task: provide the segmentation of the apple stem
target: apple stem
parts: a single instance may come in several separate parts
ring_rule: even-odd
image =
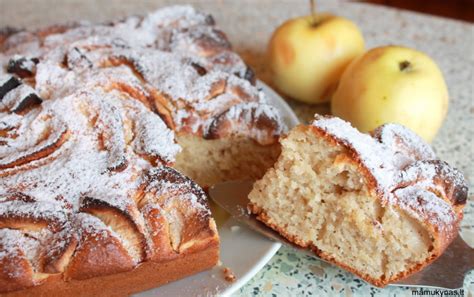
[[[399,67],[400,71],[407,71],[411,69],[411,63],[409,61],[405,60],[399,63]]]
[[[315,26],[317,25],[316,11],[316,7],[315,0],[310,0],[310,7],[312,18],[312,25]]]

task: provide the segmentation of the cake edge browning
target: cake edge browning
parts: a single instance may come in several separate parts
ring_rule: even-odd
[[[45,268],[38,271],[30,258],[26,257],[22,246],[16,246],[17,253],[15,257],[0,258],[6,269],[0,275],[0,296],[23,296],[27,295],[44,296],[128,296],[129,294],[156,287],[198,272],[209,269],[216,265],[219,259],[219,238],[215,222],[211,215],[206,193],[194,182],[170,167],[153,168],[144,182],[145,187],[158,188],[153,176],[161,174],[158,182],[165,186],[172,184],[172,188],[155,195],[158,203],[145,201],[140,209],[147,226],[146,230],[131,230],[142,240],[138,246],[141,253],[139,260],[134,258],[121,233],[128,230],[120,231],[107,225],[102,216],[86,209],[76,214],[77,227],[57,231],[52,223],[42,227],[45,231],[47,227],[58,234],[67,231],[72,237],[66,236],[63,240],[70,243],[57,252],[49,255],[48,250],[55,250],[54,243],[45,247],[44,261],[39,264]],[[175,209],[188,213],[189,219],[183,214],[183,227],[174,231],[179,233],[180,242],[176,249],[172,248],[172,237],[169,230],[172,223],[167,215],[166,204],[184,202]],[[105,204],[99,205],[107,211],[113,212],[122,225],[127,224],[127,229],[138,227],[129,225],[133,223],[133,218],[124,219],[127,213],[119,213],[115,207]],[[31,227],[26,228],[22,225],[16,229],[9,229],[13,226],[3,224],[6,230],[22,238]],[[148,217],[146,207],[155,205],[162,212]],[[87,224],[92,220],[98,227],[98,233]],[[156,237],[167,237],[156,246],[154,241]],[[20,273],[19,278],[9,278],[9,273]],[[199,200],[200,206],[193,206],[192,197]],[[115,289],[117,280],[123,288],[119,291]],[[91,200],[95,204],[88,206],[93,210],[99,201]],[[5,248],[0,240],[0,253]],[[190,203],[185,203],[190,195]],[[91,288],[81,288],[92,284]],[[24,204],[35,203],[19,201]]]
[[[251,212],[255,215],[257,219],[277,232],[290,242],[304,248],[308,248],[315,253],[315,255],[327,262],[335,264],[341,268],[360,277],[364,280],[378,287],[384,287],[389,284],[404,279],[412,274],[420,271],[433,262],[439,257],[456,237],[449,241],[443,241],[443,243],[432,256],[423,263],[419,263],[411,269],[397,275],[387,280],[382,280],[373,278],[366,275],[344,263],[336,260],[328,254],[323,252],[319,248],[312,244],[306,245],[302,243],[294,236],[287,233],[284,229],[272,223],[264,210],[254,204],[250,203],[248,207]]]
[[[212,241],[204,248],[189,254],[187,253],[176,258],[160,262],[148,261],[141,264],[134,269],[129,271],[108,275],[95,277],[82,280],[74,280],[64,281],[59,274],[49,277],[42,285],[25,288],[21,290],[3,293],[0,293],[0,296],[16,297],[14,296],[26,296],[69,296],[73,297],[80,296],[130,296],[131,294],[155,288],[177,280],[211,268],[218,262],[219,256],[219,243],[216,241]]]
[[[190,64],[196,67],[197,72],[207,71],[220,72],[214,79],[219,78],[221,85],[224,81],[229,87],[225,94],[217,94],[212,87],[208,96],[199,101],[220,101],[232,105],[254,102],[257,108],[252,108],[252,117],[242,117],[251,113],[235,113],[233,117],[220,117],[221,113],[210,107],[199,111],[192,109],[196,114],[195,119],[189,115],[189,122],[196,119],[203,120],[195,131],[189,128],[189,135],[197,135],[205,141],[202,130],[207,128],[206,123],[215,123],[214,127],[219,134],[211,137],[219,139],[227,137],[234,138],[240,132],[250,140],[262,146],[267,145],[278,145],[277,138],[283,128],[284,122],[271,117],[276,113],[261,108],[266,101],[257,87],[254,72],[230,49],[230,44],[224,34],[214,27],[214,22],[206,16],[206,24],[213,28],[200,27],[201,23],[193,24],[194,19],[187,20],[189,11],[198,14],[199,20],[204,14],[196,12],[190,7],[179,8],[180,12],[186,12],[182,19],[178,19],[172,23],[163,25],[175,31],[176,36],[185,35],[182,40],[174,40],[177,51],[187,58],[180,63],[189,63],[188,58],[194,58],[206,62],[202,65],[193,63]],[[101,195],[106,193],[96,193],[97,196],[81,197],[81,201],[89,201],[87,205],[81,208],[79,213],[93,218],[99,224],[106,223],[99,231],[105,234],[109,241],[102,244],[116,247],[115,253],[105,260],[110,261],[115,261],[116,268],[112,267],[110,273],[127,274],[139,269],[143,266],[159,263],[169,263],[171,271],[173,271],[172,260],[186,260],[186,255],[193,256],[197,254],[210,254],[209,258],[202,259],[196,256],[195,261],[203,262],[197,264],[200,268],[194,269],[192,273],[209,268],[217,263],[219,238],[217,232],[215,223],[209,213],[207,217],[196,219],[183,229],[182,237],[177,236],[178,244],[173,245],[173,239],[166,238],[173,231],[170,224],[166,224],[166,216],[161,213],[160,206],[158,202],[164,195],[157,197],[153,207],[146,205],[148,217],[135,216],[137,212],[136,207],[137,201],[127,201],[131,204],[122,210],[120,202],[129,200],[129,196],[114,197],[114,205],[107,203],[108,197]],[[99,52],[102,44],[91,43],[87,51],[82,51],[88,44],[80,45],[88,35],[81,36],[81,30],[87,31],[96,25],[84,23],[77,23],[68,25],[55,25],[32,31],[8,29],[0,31],[0,55],[5,54],[5,57],[14,54],[18,54],[18,59],[12,59],[12,68],[7,72],[15,77],[19,76],[26,85],[44,86],[41,95],[44,100],[37,102],[27,101],[17,109],[12,110],[20,116],[26,116],[37,105],[50,105],[51,101],[60,99],[69,93],[62,93],[49,75],[61,73],[76,74],[80,73],[87,68],[92,68],[92,62],[88,58],[87,53],[93,55],[95,50]],[[179,132],[171,115],[171,108],[175,111],[185,111],[194,107],[192,100],[186,101],[195,97],[174,99],[175,104],[171,107],[170,98],[166,98],[167,94],[163,93],[149,81],[145,81],[144,76],[137,67],[141,61],[133,59],[138,57],[133,56],[128,60],[114,61],[98,66],[96,70],[101,69],[100,76],[95,77],[108,83],[100,86],[95,84],[87,85],[87,89],[92,90],[100,89],[117,97],[125,100],[134,99],[140,102],[157,115],[174,132]],[[0,296],[7,295],[42,294],[55,295],[55,290],[62,292],[58,287],[65,286],[64,291],[74,287],[76,291],[66,291],[70,294],[84,295],[87,290],[80,286],[74,286],[71,284],[81,281],[85,287],[88,283],[95,284],[100,284],[100,280],[115,276],[115,274],[105,275],[107,271],[100,275],[100,267],[95,267],[99,275],[90,275],[85,272],[90,268],[85,265],[69,265],[68,261],[74,258],[79,245],[83,247],[83,257],[78,257],[77,262],[82,263],[86,262],[91,250],[99,246],[92,243],[84,244],[87,240],[94,241],[96,234],[88,234],[86,230],[74,238],[70,238],[71,244],[61,249],[55,246],[57,254],[50,254],[41,265],[46,267],[32,267],[32,271],[45,269],[47,278],[15,289],[20,291],[3,292],[5,288],[0,285]],[[135,143],[135,137],[130,145],[128,137],[136,132],[134,123],[138,122],[126,113],[116,117],[118,123],[122,122],[123,128],[120,138],[125,141],[125,145],[133,147],[136,154],[150,162],[152,166],[165,165],[174,167],[173,160],[156,158],[153,151],[139,150],[134,146],[138,144],[148,145],[148,139]],[[0,177],[8,177],[46,164],[57,155],[45,156],[40,155],[41,159],[33,165],[29,163],[17,170],[18,164],[14,164],[16,169],[0,173]],[[64,47],[64,58],[51,64],[48,46],[44,44],[47,39],[58,47]],[[107,169],[107,173],[113,174],[135,168],[123,158],[117,158],[118,163],[112,163]],[[101,143],[106,145],[100,148],[107,152],[118,151],[117,156],[125,155],[125,151],[121,147],[107,146],[108,135],[103,130],[98,137]],[[168,277],[165,269],[162,275],[163,281],[154,283],[154,286],[189,275],[184,267],[175,267],[183,270],[180,277],[179,273],[174,277]],[[128,21],[130,26],[141,23],[149,17],[130,17],[123,21],[115,24],[124,27]],[[156,233],[162,224],[167,231],[149,239],[143,232]],[[201,38],[188,33],[187,26],[196,29],[203,29]],[[139,83],[127,85],[120,80],[122,73],[125,78],[136,78]],[[116,69],[117,81],[113,80],[112,74],[108,77],[107,67],[113,68],[113,65]],[[35,64],[30,68],[23,69],[16,64],[26,61]],[[137,232],[139,239],[132,242],[126,233]],[[120,52],[127,50],[119,44],[107,44]],[[96,122],[98,115],[91,116],[86,109],[85,113],[91,122]],[[118,218],[119,224],[112,225],[103,221],[111,220],[111,218]],[[130,250],[139,250],[137,260],[130,256]],[[241,119],[248,120],[248,129],[243,131]],[[111,25],[96,24],[106,31],[112,30]],[[35,78],[42,77],[38,72],[47,75],[43,84]],[[117,288],[116,290],[105,291],[106,295],[117,294],[121,290]],[[186,215],[186,212],[175,214],[164,213],[179,218]],[[153,17],[159,18],[160,13],[167,15],[170,11],[163,10]],[[160,51],[166,52],[170,51],[174,53],[175,49],[160,48]],[[199,45],[201,52],[193,52],[194,45]],[[226,125],[235,126],[235,129],[220,129]],[[52,150],[61,147],[66,150],[60,141]],[[162,243],[172,246],[168,249],[158,245]],[[66,144],[70,144],[70,139],[75,135],[68,138],[64,136]],[[75,31],[78,35],[68,35],[68,31]],[[30,259],[25,259],[25,263],[30,264],[34,261]],[[69,36],[72,40],[63,40],[63,36]],[[159,251],[154,252],[150,250],[157,246]],[[210,38],[204,33],[209,32],[213,33]],[[145,216],[145,212],[140,210],[139,215]],[[155,240],[158,244],[154,246],[150,241]],[[37,161],[34,157],[25,161]],[[127,69],[134,75],[127,75]],[[157,219],[157,215],[161,215],[161,220]],[[102,293],[102,289],[96,288],[101,291],[94,294]],[[207,204],[204,209],[210,210]],[[138,289],[130,292],[137,292],[142,289]],[[6,280],[13,283],[11,278]],[[78,43],[72,48],[74,42]],[[188,128],[185,123],[181,125]],[[198,74],[203,77],[203,72]],[[184,25],[178,23],[184,21]],[[100,30],[96,33],[100,36]],[[156,37],[157,41],[163,41]],[[204,115],[200,119],[202,111]],[[111,161],[116,160],[112,156]],[[50,230],[43,228],[45,232]],[[234,68],[239,71],[233,72]],[[56,69],[61,71],[55,73]],[[0,253],[2,247],[0,242]],[[0,275],[1,280],[4,275]],[[70,287],[67,282],[71,282]],[[54,288],[48,292],[49,288]]]
[[[273,223],[271,218],[263,208],[252,202],[249,203],[248,207],[249,211],[255,215],[257,219],[276,231],[290,242],[302,247],[312,250],[317,256],[326,261],[334,264],[360,277],[366,281],[378,287],[383,287],[389,284],[405,278],[414,273],[420,271],[438,258],[454,240],[458,235],[459,226],[463,217],[462,208],[466,202],[467,190],[464,180],[462,185],[454,185],[447,182],[439,186],[452,187],[451,191],[445,191],[445,193],[437,193],[442,197],[437,197],[443,200],[450,204],[456,217],[455,221],[447,228],[440,228],[429,221],[430,220],[429,213],[423,212],[419,212],[422,217],[422,221],[416,220],[429,230],[431,236],[433,234],[432,243],[433,245],[428,258],[423,262],[417,263],[407,270],[401,272],[388,279],[382,278],[374,278],[340,261],[335,260],[335,258],[322,251],[312,243],[307,244],[285,230],[285,228]],[[323,128],[312,125],[307,126],[303,125],[299,125],[293,129],[305,130],[318,136],[324,139],[326,143],[332,146],[343,146],[351,156],[353,161],[357,164],[358,168],[365,179],[369,193],[376,199],[380,201],[382,206],[389,204],[394,207],[399,211],[408,215],[413,218],[402,205],[403,202],[395,200],[387,201],[386,192],[376,178],[369,168],[365,165],[356,149],[349,143],[332,134]],[[380,133],[384,126],[380,126],[378,129],[373,131],[377,134],[372,138],[382,143]],[[322,117],[316,116],[316,120],[322,119],[335,118],[333,117]],[[396,188],[390,190],[391,194],[398,189]],[[449,167],[457,174],[460,174],[456,170]],[[439,179],[433,183],[442,183]],[[441,161],[445,167],[447,163]],[[287,138],[287,134],[281,138]],[[404,185],[404,187],[409,187],[409,185]]]

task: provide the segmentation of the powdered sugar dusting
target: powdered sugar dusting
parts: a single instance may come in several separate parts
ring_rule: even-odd
[[[8,92],[0,102],[0,110],[14,110],[18,108],[23,99],[32,94],[35,93],[33,89],[27,85],[21,85],[11,90],[13,91]]]
[[[434,193],[417,187],[407,187],[405,188],[397,189],[393,193],[399,207],[406,211],[416,218],[421,221],[428,220],[431,225],[438,226],[444,226],[442,228],[451,229],[456,227],[452,224],[456,221],[457,216],[450,204],[436,196]]]
[[[175,169],[163,167],[161,168],[154,168],[150,170],[148,183],[144,191],[146,193],[153,192],[155,196],[159,197],[171,195],[176,195],[191,205],[200,212],[204,214],[210,215],[210,211],[205,202],[206,200],[206,195],[203,190],[196,186],[196,184],[190,179],[185,177]],[[174,200],[164,200],[164,201],[173,203],[177,201]]]
[[[39,238],[50,238],[51,234],[49,231],[45,230],[34,232],[29,232],[28,237],[24,236],[22,231],[13,229],[3,228],[5,229],[0,229],[0,263],[6,258],[15,260],[16,265],[10,265],[2,267],[5,274],[10,278],[23,277],[25,273],[30,273],[39,268],[35,265],[39,262],[38,259],[42,250],[42,245],[45,243]],[[31,267],[25,267],[25,265],[31,265]]]
[[[269,140],[276,138],[287,128],[283,125],[275,125],[282,120],[279,113],[275,107],[265,104],[257,104],[256,101],[234,105],[219,117],[217,121],[211,123],[210,130],[216,129],[219,130],[219,124],[232,131],[231,133],[237,134],[241,133],[247,135],[251,135],[255,140],[261,144],[268,144]],[[229,123],[228,125],[222,125],[221,121]],[[248,123],[256,123],[252,125]],[[218,131],[215,132],[219,135]]]
[[[248,68],[239,56],[232,52],[225,35],[215,27],[212,17],[196,11],[191,6],[176,6],[162,9],[144,17],[133,17],[108,25],[95,25],[85,24],[73,26],[62,33],[47,35],[41,42],[32,35],[26,35],[22,38],[16,38],[13,34],[6,42],[9,46],[6,54],[15,53],[30,57],[38,57],[39,62],[36,66],[35,89],[43,99],[52,99],[66,96],[92,83],[118,81],[125,82],[135,89],[153,89],[171,101],[169,108],[177,131],[189,131],[196,134],[204,133],[211,117],[216,116],[226,109],[220,109],[220,102],[214,98],[225,99],[231,106],[246,101],[265,103],[265,97],[245,79]],[[37,42],[39,47],[30,52],[31,47],[21,47],[26,42]],[[122,69],[129,68],[129,74]]]
[[[422,138],[412,131],[400,125],[396,124],[388,123],[376,129],[373,134],[382,143],[386,145],[396,152],[401,153],[409,157],[413,160],[436,159],[436,155],[430,146],[422,140]]]
[[[24,237],[22,232],[18,230],[3,228],[5,229],[0,229],[0,261],[7,257],[13,257],[21,259],[21,258],[29,260],[35,258],[39,243],[41,242],[30,237]],[[22,268],[9,272],[10,276],[15,277],[15,273],[22,273]]]
[[[180,151],[180,147],[176,145],[161,145],[164,143],[174,143],[174,133],[167,129],[163,121],[154,115],[142,111],[135,114],[136,118],[135,125],[135,132],[134,130],[135,138],[133,144],[138,153],[150,155],[163,158],[163,161],[169,163],[175,160],[175,155]]]
[[[142,182],[141,175],[154,166],[142,155],[153,154],[166,164],[173,161],[179,147],[174,141],[174,135],[158,117],[137,102],[131,103],[130,99],[120,99],[119,95],[98,88],[78,92],[66,97],[47,101],[19,121],[17,117],[4,118],[4,125],[15,124],[19,136],[8,140],[8,146],[0,146],[1,163],[5,167],[0,187],[3,194],[19,192],[33,198],[33,202],[13,201],[1,201],[0,217],[5,217],[29,219],[34,225],[43,222],[45,226],[60,228],[78,211],[83,197],[89,196],[106,201],[109,205],[126,212],[133,202],[130,198]],[[131,121],[136,129],[131,132],[131,137],[141,145],[132,145],[132,139],[127,139],[125,120]],[[12,160],[23,159],[32,156],[20,165],[8,167]],[[57,135],[63,135],[63,131],[67,131],[67,138],[59,143]],[[122,160],[126,161],[120,171],[113,171]],[[51,148],[51,152],[45,156],[43,148]],[[140,117],[137,122],[128,115]]]
[[[322,117],[317,115],[311,124],[334,137],[344,145],[355,151],[362,165],[366,167],[375,180],[376,184],[376,189],[382,197],[382,202],[400,207],[418,220],[427,220],[440,230],[449,231],[458,219],[458,214],[453,211],[453,204],[464,204],[467,194],[467,185],[461,173],[444,162],[438,160],[429,145],[425,143],[415,133],[400,125],[388,124],[380,127],[373,132],[374,138],[367,134],[360,133],[347,122],[335,117]]]
[[[394,156],[392,151],[379,143],[369,135],[360,133],[357,129],[353,128],[350,124],[337,117],[317,117],[311,124],[324,130],[329,134],[334,136],[345,144],[354,149],[359,154],[358,156],[362,164],[366,166],[373,175],[384,196],[388,196],[393,182],[395,179],[397,170],[393,165]]]
[[[21,231],[0,229],[1,253],[13,253],[17,250],[26,252],[26,234],[31,226],[40,229],[36,235],[39,241],[46,240],[44,232],[70,233],[79,238],[82,231],[100,236],[122,236],[95,217],[82,213],[89,203],[101,203],[134,218],[134,223],[144,228],[144,219],[136,214],[138,207],[133,199],[150,174],[157,174],[160,166],[172,164],[180,148],[175,141],[175,133],[168,127],[202,136],[210,124],[224,112],[228,111],[228,119],[245,124],[254,130],[246,136],[257,138],[270,137],[273,142],[282,129],[282,121],[275,109],[267,105],[263,94],[246,79],[248,69],[244,62],[230,49],[230,45],[224,34],[215,27],[213,18],[188,6],[177,6],[159,10],[145,17],[132,17],[108,24],[79,23],[31,33],[23,31],[10,36],[1,44],[0,63],[4,66],[12,59],[26,59],[21,67],[32,74],[0,99],[0,195],[0,217],[29,220],[27,226],[20,225]],[[206,220],[210,215],[204,192],[190,180],[181,178],[177,180],[164,178],[160,180],[149,180],[150,186],[165,193],[176,192],[177,201],[186,204],[185,213],[199,220]],[[13,113],[31,93],[38,98],[19,114]],[[180,225],[176,208],[171,211],[168,218],[175,229]],[[12,77],[1,66],[1,87]],[[256,121],[265,118],[273,123],[262,130]],[[64,246],[48,237],[56,245],[50,249],[59,253]],[[30,250],[37,254],[39,245],[28,244]],[[252,110],[252,116],[248,116],[243,110]]]
[[[78,213],[75,218],[73,224],[77,225],[82,232],[82,233],[86,233],[93,236],[98,239],[102,238],[106,238],[109,236],[113,236],[118,237],[116,233],[107,225],[97,218],[91,215],[84,213]]]
[[[2,260],[6,257],[17,257],[19,253],[18,244],[20,244],[23,239],[23,234],[21,231],[12,229],[2,228],[0,231],[0,260]]]

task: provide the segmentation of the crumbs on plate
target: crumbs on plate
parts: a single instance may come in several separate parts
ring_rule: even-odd
[[[234,282],[236,279],[236,277],[230,269],[231,268],[225,267],[223,270],[224,275],[224,279],[229,282]]]

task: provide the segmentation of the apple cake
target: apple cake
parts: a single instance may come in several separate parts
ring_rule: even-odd
[[[0,293],[11,295],[58,296],[121,296],[144,290],[214,266],[218,262],[219,238],[209,208],[206,195],[201,187],[223,180],[262,176],[281,151],[277,138],[285,128],[278,113],[256,86],[254,74],[232,50],[226,36],[217,29],[211,16],[198,12],[187,6],[175,6],[162,9],[143,17],[129,17],[121,21],[99,24],[83,22],[30,31],[5,28],[0,33],[0,198]]]
[[[297,245],[313,250],[320,257],[350,271],[376,286],[382,286],[400,279],[420,270],[441,255],[457,235],[468,190],[464,179],[461,173],[436,157],[431,148],[413,132],[398,124],[386,124],[373,131],[371,135],[360,133],[348,123],[338,118],[317,116],[310,125],[300,125],[281,138],[282,152],[273,168],[269,169],[262,179],[256,182],[249,196],[251,211],[263,222]]]
[[[42,101],[62,97],[88,85],[100,85],[105,89],[119,91],[133,97],[160,116],[167,126],[175,132],[177,141],[181,148],[174,166],[202,186],[207,186],[223,180],[261,177],[267,168],[273,164],[279,153],[278,137],[285,127],[277,111],[257,87],[254,73],[232,49],[224,33],[217,28],[212,16],[201,13],[188,6],[172,6],[157,11],[145,17],[129,17],[120,21],[103,24],[81,23],[49,27],[35,32],[23,31],[7,28],[0,33],[0,61],[8,72],[14,74],[30,84],[35,89]]]

